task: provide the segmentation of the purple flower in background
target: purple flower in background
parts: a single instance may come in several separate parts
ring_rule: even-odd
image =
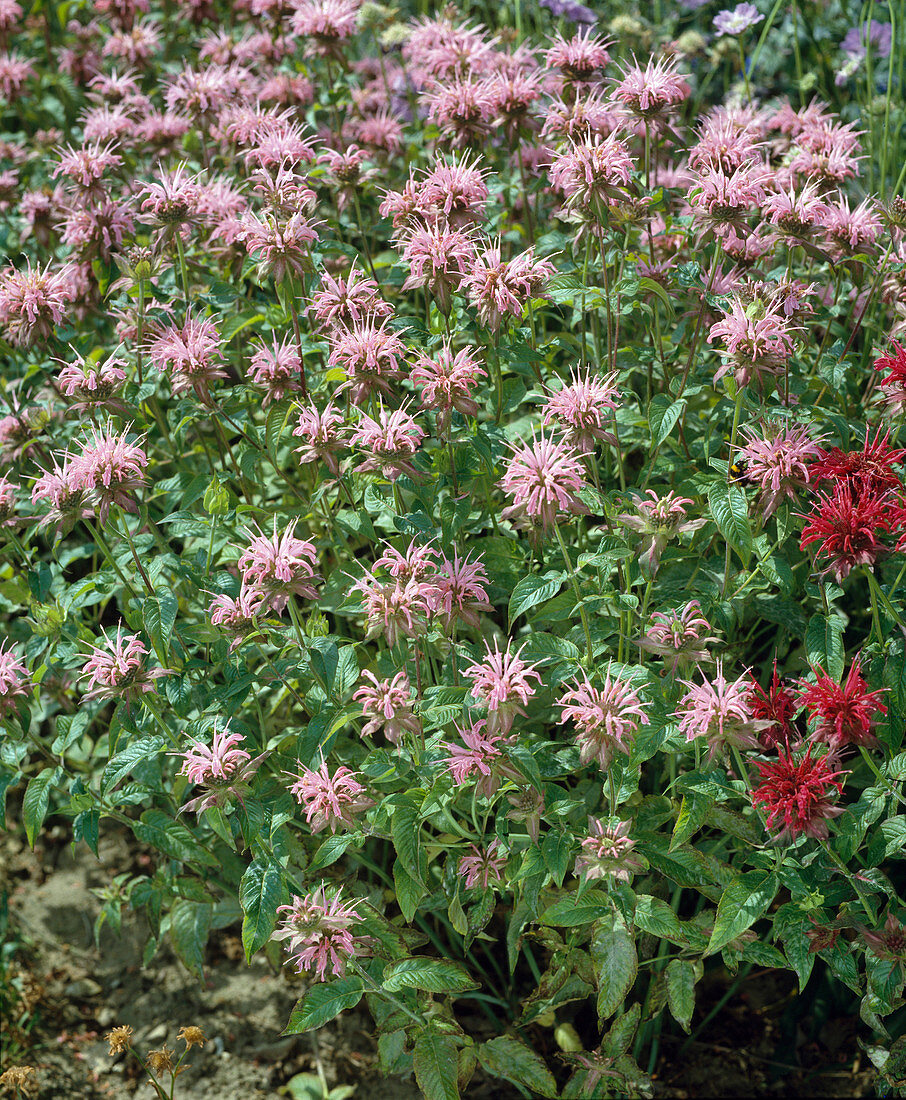
[[[850,28],[840,45],[842,51],[854,58],[860,58],[866,55],[868,46],[872,46],[872,52],[876,57],[885,58],[889,56],[892,48],[892,26],[888,23],[881,23],[869,20],[867,24]]]
[[[744,2],[732,10],[723,10],[716,15],[713,21],[713,25],[719,36],[724,35],[738,36],[751,27],[762,21],[764,17],[752,3]]]
[[[541,0],[541,6],[548,8],[555,17],[563,17],[577,24],[593,24],[597,23],[597,17],[593,11],[576,0]]]

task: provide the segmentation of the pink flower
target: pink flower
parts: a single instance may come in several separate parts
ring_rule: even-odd
[[[92,655],[82,669],[82,675],[89,677],[88,691],[84,700],[125,698],[130,704],[144,694],[155,691],[154,680],[170,673],[169,669],[146,669],[145,661],[150,652],[136,635],[124,634],[120,623],[113,640],[102,630],[107,647],[92,646]]]
[[[531,683],[532,679],[540,683],[541,679],[534,666],[522,661],[519,655],[521,650],[511,655],[509,640],[506,650],[501,652],[496,638],[493,651],[485,641],[486,655],[482,661],[473,664],[463,671],[464,678],[472,681],[471,695],[487,707],[489,733],[509,733],[516,715],[526,716],[523,708],[536,693],[536,689]]]
[[[417,736],[421,730],[421,721],[412,713],[410,681],[404,672],[397,672],[392,679],[379,680],[372,672],[364,670],[361,677],[369,682],[359,687],[353,695],[353,699],[362,705],[363,715],[368,720],[362,731],[363,736],[371,735],[381,729],[388,741],[395,745],[399,744],[406,730]]]
[[[256,348],[251,357],[249,375],[253,382],[267,389],[262,406],[266,407],[272,402],[280,400],[288,393],[302,389],[301,373],[302,369],[302,362],[298,349],[291,336],[286,336],[278,343],[275,335],[270,346],[266,345]]]
[[[160,334],[151,342],[148,351],[152,365],[159,371],[171,371],[174,394],[193,390],[204,405],[213,405],[209,387],[214,381],[228,377],[221,367],[223,361],[219,334],[213,319],[189,314],[181,328],[172,324],[160,330]]]
[[[318,592],[315,586],[321,579],[315,568],[318,564],[317,551],[313,543],[295,537],[297,521],[293,521],[278,534],[276,515],[271,537],[259,530],[239,559],[238,566],[242,574],[243,584],[264,594],[267,605],[279,615],[284,610],[291,596],[317,600]]]
[[[726,236],[731,232],[748,236],[750,232],[747,222],[748,216],[760,208],[767,196],[773,180],[773,172],[764,162],[747,160],[728,171],[720,164],[705,163],[700,167],[689,192],[689,204],[696,225],[712,228],[722,236]]]
[[[714,627],[702,616],[699,601],[692,601],[680,611],[653,613],[645,635],[639,639],[638,644],[640,648],[657,655],[663,659],[665,667],[674,675],[682,669],[713,660],[706,647],[707,643],[720,644],[720,638],[707,634]]]
[[[589,367],[583,377],[577,370],[572,374],[572,381],[555,392],[550,392],[543,410],[543,421],[545,425],[559,423],[566,428],[566,441],[579,452],[592,453],[599,442],[617,445],[617,438],[603,426],[613,420],[611,411],[618,408],[615,372],[605,377],[593,376]]]
[[[454,354],[448,340],[444,339],[442,346],[433,359],[424,353],[418,357],[410,375],[413,385],[420,390],[420,399],[423,407],[437,410],[438,434],[444,434],[448,429],[453,409],[465,416],[475,416],[480,409],[472,394],[480,379],[487,376],[485,371],[479,366],[473,348],[463,348]]]
[[[256,630],[256,616],[261,612],[265,599],[264,593],[257,588],[243,585],[240,589],[238,596],[234,598],[226,594],[215,595],[208,608],[208,614],[212,625],[219,627],[227,632],[231,636],[230,651],[234,650]]]
[[[462,281],[462,286],[477,309],[480,322],[494,331],[498,330],[506,314],[521,317],[524,307],[530,299],[542,296],[545,284],[556,272],[556,268],[548,260],[536,260],[532,247],[507,262],[501,260],[500,247],[486,249],[475,261],[470,271]]]
[[[805,705],[810,720],[818,720],[812,735],[817,740],[827,742],[834,753],[849,745],[872,746],[878,744],[873,729],[878,715],[885,715],[888,708],[880,701],[887,688],[868,692],[868,685],[862,674],[860,658],[856,657],[843,684],[839,685],[821,670],[812,670],[816,677],[816,684],[800,681],[801,692],[799,702]]]
[[[342,888],[329,896],[323,884],[306,897],[294,897],[292,904],[278,907],[277,912],[288,914],[283,920],[272,938],[276,940],[287,939],[286,949],[290,956],[290,961],[298,973],[306,972],[318,981],[326,981],[329,976],[344,977],[348,962],[369,952],[370,940],[357,936],[350,930],[361,925],[363,917],[354,902],[341,902]]]
[[[374,804],[374,800],[366,796],[366,789],[356,778],[356,773],[344,766],[339,766],[331,777],[326,761],[322,761],[321,767],[316,771],[303,766],[300,774],[289,789],[299,804],[304,807],[305,816],[313,835],[328,827],[333,835],[340,826],[353,830],[357,824],[355,816]]]
[[[790,750],[778,747],[778,763],[756,763],[760,781],[752,792],[752,803],[766,812],[766,828],[770,831],[780,828],[773,839],[790,842],[803,835],[820,839],[828,836],[828,820],[842,813],[842,807],[832,805],[830,798],[842,791],[844,771],[833,770],[833,757],[829,754],[813,758],[811,745],[803,758],[797,761]]]
[[[103,195],[104,190],[99,183],[107,173],[123,164],[123,158],[115,151],[112,143],[102,146],[98,141],[75,149],[71,147],[60,151],[60,162],[51,174],[51,178],[56,179],[61,175],[74,182],[87,195]]]
[[[819,442],[811,440],[807,427],[799,425],[788,427],[781,423],[767,422],[762,435],[748,428],[740,429],[748,442],[739,448],[738,457],[746,461],[746,480],[760,485],[756,508],[767,519],[785,499],[795,500],[798,492],[806,487],[810,480],[808,463],[822,454]]]
[[[806,238],[812,236],[817,228],[823,224],[829,212],[829,208],[820,194],[817,182],[810,179],[798,193],[792,184],[789,191],[778,190],[768,196],[762,206],[762,213],[785,234],[797,238]]]
[[[110,424],[104,429],[92,428],[89,438],[83,442],[81,454],[70,457],[67,463],[67,482],[71,489],[84,491],[97,510],[101,522],[105,522],[111,506],[115,505],[135,513],[139,510],[132,498],[133,494],[145,486],[147,479],[144,471],[148,464],[148,458],[140,446],[129,442],[126,432],[117,433]]]
[[[794,349],[792,334],[793,329],[782,310],[777,297],[769,299],[756,308],[742,299],[737,293],[731,299],[730,312],[710,328],[708,339],[710,343],[719,337],[723,338],[725,350],[718,353],[727,360],[714,375],[715,382],[730,370],[734,370],[737,386],[746,385],[753,376],[763,385],[763,375],[780,373]]]
[[[111,409],[125,415],[127,410],[120,395],[127,378],[125,360],[112,357],[106,360],[90,361],[78,356],[75,362],[63,365],[57,376],[57,385],[66,396],[74,398],[73,411],[93,413],[102,409]]]
[[[631,684],[616,678],[612,679],[608,670],[601,689],[593,686],[584,673],[576,685],[561,695],[558,705],[562,710],[560,722],[572,720],[576,727],[581,762],[584,766],[595,759],[603,772],[609,768],[617,751],[629,754],[640,724],[649,725],[649,719],[644,709],[646,705]]]
[[[416,480],[420,476],[410,459],[418,451],[425,436],[424,431],[408,413],[404,407],[390,411],[381,406],[376,420],[363,413],[349,438],[350,446],[359,448],[365,455],[364,459],[355,469],[356,473],[378,472],[391,481],[395,481],[402,473]]]
[[[471,161],[465,154],[458,160],[453,158],[450,163],[440,162],[429,171],[417,189],[417,212],[427,220],[438,220],[442,217],[454,231],[472,226],[484,220],[485,208],[489,194],[483,171],[478,167],[480,156]]]
[[[476,777],[475,793],[478,797],[491,798],[495,794],[504,778],[524,781],[524,777],[510,762],[504,751],[506,740],[501,733],[485,731],[487,723],[482,718],[466,731],[456,725],[457,732],[465,744],[465,748],[442,741],[440,746],[451,754],[444,761],[456,785],[462,787],[471,777]]]
[[[501,846],[499,841],[495,839],[483,850],[473,844],[469,846],[469,854],[460,858],[457,873],[464,880],[465,888],[470,889],[478,885],[487,890],[491,883],[501,883],[502,873],[506,866],[506,855],[501,853]]]
[[[436,573],[438,566],[438,551],[431,545],[412,539],[404,554],[388,543],[382,554],[375,562],[375,569],[384,569],[396,580],[422,580]]]
[[[634,852],[635,842],[628,835],[631,823],[627,821],[621,821],[616,826],[606,825],[598,819],[589,817],[590,833],[580,844],[581,850],[575,859],[574,873],[586,882],[611,877],[617,881],[630,882],[632,875],[646,870],[647,865],[643,858]]]
[[[379,325],[372,317],[354,324],[352,328],[341,328],[331,334],[331,349],[328,359],[328,366],[342,368],[348,377],[342,388],[349,388],[352,402],[360,407],[373,395],[394,396],[393,384],[403,377],[399,362],[405,355],[406,349],[399,336],[386,329],[386,320]]]
[[[754,718],[749,701],[748,681],[745,673],[732,683],[724,678],[722,663],[718,658],[714,678],[710,682],[706,679],[699,685],[686,681],[680,681],[689,689],[680,702],[676,715],[680,720],[679,729],[690,743],[700,736],[707,740],[710,761],[730,748],[751,749],[757,748],[757,736],[765,723]]]
[[[3,475],[0,479],[0,527],[9,526],[15,526],[16,522],[14,516],[17,500],[16,485]],[[0,643],[0,649],[2,649],[2,643]]]
[[[478,613],[493,610],[487,598],[486,584],[488,580],[484,566],[480,561],[471,562],[468,555],[461,559],[456,549],[452,561],[444,557],[435,576],[431,579],[428,600],[433,614],[439,619],[446,631],[452,631],[457,621],[461,620],[476,629],[480,626]]]
[[[690,86],[676,70],[677,58],[663,58],[656,61],[653,57],[648,60],[643,70],[637,63],[623,69],[619,80],[615,81],[611,94],[612,99],[622,104],[630,112],[648,121],[658,120],[667,114],[669,110],[685,100],[690,94]]]
[[[626,146],[614,134],[604,137],[596,134],[581,141],[575,141],[568,150],[554,156],[550,171],[551,185],[566,198],[566,209],[580,208],[587,209],[601,216],[609,201],[624,194],[618,189],[629,184],[634,162]]]
[[[660,498],[654,490],[647,489],[648,500],[636,498],[631,502],[637,513],[621,513],[615,516],[615,520],[643,536],[638,551],[641,561],[652,576],[657,572],[660,557],[670,540],[681,534],[691,534],[708,522],[704,519],[691,520],[686,518],[686,506],[694,503],[691,499],[678,497],[671,490]]]
[[[546,437],[536,438],[534,434],[530,443],[509,444],[513,453],[500,484],[501,488],[513,498],[513,504],[502,511],[502,518],[518,520],[526,518],[544,533],[563,517],[587,513],[587,508],[576,494],[588,487],[579,454],[565,444]]]
[[[558,34],[545,54],[545,62],[548,69],[557,70],[563,82],[582,86],[599,79],[610,60],[608,46],[612,43],[598,37],[591,28],[582,28],[569,40]]]
[[[273,217],[263,220],[252,213],[247,213],[242,219],[239,234],[249,255],[257,259],[262,273],[271,277],[277,283],[283,282],[287,275],[300,277],[312,270],[311,245],[319,239],[319,235],[313,224],[301,214],[294,214],[287,219],[279,221]]]
[[[415,226],[405,231],[402,240],[402,259],[409,267],[409,275],[403,284],[402,291],[425,286],[433,294],[442,313],[448,315],[452,306],[452,294],[459,289],[475,262],[475,255],[472,239],[464,232],[452,229],[441,221],[424,226]]]
[[[10,342],[15,345],[25,346],[47,340],[64,317],[68,307],[76,299],[77,291],[73,279],[73,270],[69,265],[52,272],[49,264],[46,268],[32,267],[30,261],[26,261],[26,268],[20,271],[10,267],[0,272],[0,324]]]
[[[337,58],[342,55],[341,43],[356,33],[360,0],[299,0],[294,5],[292,24],[294,34],[307,40],[305,48],[306,54]]]
[[[484,141],[489,132],[494,110],[494,102],[491,90],[486,81],[471,79],[456,79],[443,83],[436,83],[422,98],[428,110],[428,119],[437,126],[444,138],[449,139],[454,146],[477,145]]]
[[[210,807],[223,805],[231,795],[244,804],[244,798],[250,789],[249,782],[266,756],[266,752],[253,759],[247,751],[236,747],[244,741],[239,733],[230,733],[226,726],[218,731],[215,727],[211,747],[196,741],[183,755],[183,764],[179,772],[187,777],[191,783],[204,786],[204,792],[184,805],[179,812],[194,812],[198,814]]]
[[[347,329],[360,323],[379,320],[392,314],[392,307],[381,299],[378,285],[353,265],[346,277],[334,277],[322,270],[319,290],[313,294],[308,311],[319,321],[325,322],[331,328]]]
[[[399,581],[388,583],[377,578],[369,571],[352,586],[362,594],[368,625],[367,637],[371,637],[383,630],[388,647],[392,648],[402,636],[414,637],[424,629],[430,610],[422,585],[415,580]]]
[[[31,498],[34,504],[44,500],[50,505],[49,510],[40,520],[40,526],[56,526],[59,530],[68,529],[79,519],[93,516],[93,511],[88,505],[88,494],[73,477],[70,461],[65,460],[62,468],[54,457],[52,471],[43,473],[36,481],[32,489]]]
[[[335,454],[346,446],[345,440],[344,417],[331,402],[321,411],[312,402],[310,405],[300,407],[297,425],[293,430],[293,436],[301,438],[304,442],[295,452],[302,464],[322,460],[334,477],[339,477],[339,462]]]
[[[200,190],[197,176],[189,176],[186,163],[181,163],[171,171],[160,170],[158,179],[145,184],[138,196],[141,211],[149,216],[146,220],[171,234],[180,226],[197,220],[199,210]]]
[[[329,148],[317,157],[318,163],[325,165],[325,182],[332,190],[339,211],[344,209],[352,197],[362,190],[366,182],[376,174],[376,170],[362,168],[368,159],[368,153],[353,143],[344,152]]]
[[[8,641],[4,640],[0,645],[0,722],[15,714],[17,707],[16,698],[30,695],[32,684],[31,675],[27,667],[8,646]]]
[[[841,196],[828,206],[828,211],[824,220],[825,229],[830,239],[830,248],[836,259],[870,249],[875,245],[881,234],[883,225],[875,204],[870,198],[864,199],[855,209],[851,209],[847,196]]]

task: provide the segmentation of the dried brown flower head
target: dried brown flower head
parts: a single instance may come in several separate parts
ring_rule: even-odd
[[[134,1031],[132,1027],[127,1025],[120,1025],[112,1030],[106,1037],[109,1047],[109,1055],[113,1056],[128,1051]]]
[[[177,1038],[183,1040],[186,1044],[187,1050],[196,1045],[202,1047],[206,1041],[206,1039],[201,1028],[193,1025],[181,1027],[177,1034]]]
[[[25,1095],[30,1095],[36,1090],[37,1082],[33,1079],[36,1072],[32,1066],[13,1066],[6,1070],[0,1077],[0,1088],[4,1093],[16,1090],[23,1090]]]
[[[148,1064],[159,1079],[166,1073],[174,1074],[174,1069],[173,1056],[175,1052],[165,1045],[159,1050],[153,1050],[148,1052]]]

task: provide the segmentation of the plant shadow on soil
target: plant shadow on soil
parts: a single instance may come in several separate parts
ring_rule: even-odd
[[[130,1100],[154,1095],[134,1058],[110,1057],[104,1035],[115,1025],[134,1027],[133,1045],[141,1053],[167,1045],[182,1053],[176,1030],[189,1024],[201,1026],[209,1042],[191,1051],[175,1094],[181,1100],[234,1100],[286,1096],[283,1087],[297,1072],[316,1072],[319,1062],[329,1084],[356,1085],[355,1100],[417,1100],[422,1095],[413,1080],[384,1079],[379,1072],[373,1023],[366,1011],[353,1010],[313,1035],[280,1037],[292,1007],[305,985],[273,971],[260,956],[246,966],[236,926],[213,933],[206,954],[205,981],[200,984],[164,946],[145,969],[141,963],[148,927],[130,912],[124,912],[120,934],[102,925],[99,948],[94,943],[93,923],[101,904],[90,890],[107,885],[115,874],[148,872],[134,843],[112,829],[101,838],[99,862],[82,844],[73,851],[64,829],[55,829],[39,841],[33,853],[16,832],[0,836],[0,892],[9,894],[10,934],[23,942],[13,961],[17,989],[27,989],[27,1026],[4,1028],[0,1068],[26,1063],[39,1069],[39,1100]],[[691,1041],[677,1028],[665,1027],[654,1079],[654,1096],[667,1098],[744,1097],[872,1097],[873,1071],[856,1043],[857,1025],[849,998],[835,1002],[829,986],[800,999],[792,976],[751,973],[705,1028],[701,1022],[724,995],[731,979],[718,968],[702,979]],[[470,1100],[515,1100],[524,1095],[503,1082],[476,1076],[463,1094]],[[570,1023],[591,1043],[595,1026],[585,1005],[576,1007]],[[555,1050],[549,1034],[537,1035],[536,1047]]]

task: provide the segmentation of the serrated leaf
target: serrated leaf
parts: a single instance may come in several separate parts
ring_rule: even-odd
[[[839,680],[842,676],[845,663],[845,656],[843,642],[843,620],[838,616],[814,615],[808,624],[805,640],[807,657],[813,668],[825,671],[832,679]]]
[[[277,918],[277,909],[285,900],[286,890],[283,872],[279,865],[266,857],[258,857],[247,868],[240,883],[239,898],[244,914],[242,929],[242,940],[247,962],[270,938],[274,931]]]
[[[548,1098],[557,1097],[557,1087],[555,1079],[542,1058],[525,1043],[511,1036],[503,1035],[477,1045],[478,1062],[487,1073],[522,1086],[543,1097]]]
[[[354,1007],[358,1004],[365,992],[364,983],[358,975],[351,975],[329,982],[317,984],[304,995],[295,1005],[283,1034],[290,1035],[319,1029],[342,1012]]]
[[[322,870],[336,862],[345,852],[349,847],[360,842],[360,837],[352,833],[340,833],[327,837],[321,844],[308,866],[307,871],[309,875],[317,870]]]
[[[680,417],[686,405],[685,399],[673,401],[663,394],[657,394],[652,398],[647,418],[654,448],[660,447],[669,436]]]
[[[420,819],[419,808],[410,797],[402,795],[394,799],[391,827],[392,836],[397,855],[408,873],[417,881],[422,882],[426,871],[426,859],[420,845],[419,836]]]
[[[748,517],[748,505],[744,493],[735,486],[722,482],[714,482],[709,489],[708,497],[711,514],[721,533],[744,561],[752,551],[752,532]]]
[[[46,818],[49,803],[50,791],[58,779],[59,769],[45,768],[37,775],[30,778],[24,795],[22,813],[22,819],[29,845],[33,849],[37,833]]]
[[[213,911],[212,905],[180,899],[174,903],[170,913],[170,938],[177,955],[190,971],[200,978],[203,977],[204,949],[211,926]]]
[[[776,895],[780,885],[778,877],[771,872],[763,870],[752,870],[734,878],[726,888],[719,902],[713,931],[705,954],[711,955],[739,936],[764,914]]]
[[[574,927],[593,922],[608,915],[613,907],[609,895],[600,890],[588,890],[580,897],[575,894],[568,895],[547,908],[540,917],[541,923],[559,927]]]
[[[460,1092],[458,1082],[459,1061],[457,1044],[452,1035],[441,1033],[429,1025],[422,1030],[415,1040],[413,1052],[413,1063],[416,1080],[423,1093],[426,1100],[460,1100]]]
[[[523,578],[516,584],[510,597],[508,613],[510,626],[522,614],[533,607],[552,598],[560,591],[567,576],[561,571],[548,571],[542,576],[531,574]]]
[[[389,964],[384,970],[383,987],[389,992],[396,992],[402,989],[415,988],[434,993],[455,993],[478,987],[478,983],[474,981],[463,967],[456,963],[425,957],[412,956]]]
[[[106,796],[132,769],[139,762],[157,755],[166,743],[164,737],[153,736],[132,741],[127,747],[117,754],[109,761],[104,770],[101,781],[101,793]]]
[[[412,920],[420,902],[427,892],[426,887],[409,873],[400,860],[396,859],[393,866],[393,875],[397,901],[404,917],[407,922]]]
[[[218,859],[201,846],[187,827],[157,809],[149,809],[142,814],[140,821],[131,823],[132,830],[139,840],[173,858],[185,861],[193,860],[208,866],[217,866]]]
[[[638,969],[638,959],[634,940],[621,915],[615,911],[598,920],[593,928],[590,946],[590,953],[597,981],[597,1010],[600,1024],[612,1016],[621,1005],[635,981]]]
[[[265,429],[265,438],[267,450],[272,460],[276,459],[277,447],[295,402],[292,398],[285,398],[269,407]]]
[[[703,793],[689,792],[683,796],[680,810],[674,829],[670,844],[670,851],[675,849],[689,840],[703,825],[714,802],[714,798]]]
[[[667,1004],[671,1014],[688,1034],[694,1009],[696,976],[695,967],[692,961],[684,959],[672,959],[666,969]]]
[[[562,884],[569,867],[572,844],[572,836],[564,830],[553,829],[546,834],[542,843],[541,850],[544,862],[558,886]]]
[[[163,665],[167,661],[171,638],[178,611],[178,602],[176,596],[171,592],[163,589],[156,592],[155,596],[146,598],[141,606],[144,626],[151,640],[158,658]]]

